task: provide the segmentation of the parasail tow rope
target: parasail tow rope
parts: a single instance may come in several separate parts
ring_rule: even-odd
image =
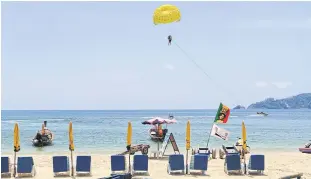
[[[213,81],[211,77],[204,71],[204,69],[199,66],[196,62],[196,61],[191,58],[175,41],[173,41],[176,46],[187,56],[189,60],[193,62],[196,67],[202,71],[205,75],[206,76],[211,80]]]
[[[188,59],[189,60],[199,69],[204,73],[207,78],[208,78],[219,87],[222,89],[226,89],[220,85],[213,80],[202,67],[199,66],[197,62],[190,57],[190,55],[188,55],[188,53],[179,46],[177,42],[176,44],[176,41],[172,40],[172,41],[184,54]],[[235,96],[237,96],[232,93],[233,92],[223,90],[223,91],[227,93],[229,97]],[[236,105],[238,105],[241,103],[237,103],[237,101],[238,100],[233,100],[236,102]]]

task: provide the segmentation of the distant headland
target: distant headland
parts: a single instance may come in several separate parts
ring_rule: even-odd
[[[232,109],[247,109],[245,107],[241,105],[237,105],[237,106]]]
[[[281,99],[268,98],[262,101],[254,103],[248,106],[247,109],[311,109],[311,93],[303,93],[301,94]],[[242,107],[244,106],[239,105],[233,108],[234,109],[246,109]]]

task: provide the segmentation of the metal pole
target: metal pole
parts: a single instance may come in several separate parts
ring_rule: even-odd
[[[15,178],[16,174],[16,152],[14,152],[14,171],[13,175]]]
[[[130,159],[131,149],[129,152],[129,173],[131,173],[131,166]]]
[[[129,172],[131,172],[131,165],[130,161],[131,149],[131,145],[129,145],[125,148],[127,148],[127,152],[129,155],[129,160],[128,158],[129,162]],[[126,153],[125,152],[125,154],[126,154]]]
[[[210,132],[207,143],[206,148],[208,148],[208,146],[211,134],[214,123],[212,123],[212,128],[211,126]]]
[[[244,174],[246,174],[246,162],[245,155],[245,151],[246,150],[242,149],[243,151],[244,165]]]
[[[70,176],[74,176],[74,172],[73,161],[73,154],[71,149],[71,164],[72,168],[71,166],[72,171],[72,175]]]
[[[190,150],[187,150],[186,159],[186,174],[188,174],[188,151]]]
[[[157,159],[159,159],[159,155],[160,151],[159,152],[160,145],[159,147],[160,140],[159,142],[160,138],[159,137],[157,144],[158,144],[157,147]]]

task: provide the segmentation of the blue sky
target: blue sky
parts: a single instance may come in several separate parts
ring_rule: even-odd
[[[311,2],[168,2],[179,7],[182,15],[182,20],[178,23],[154,26],[152,20],[153,10],[167,2],[2,2],[2,109],[172,109],[217,108],[221,101],[230,106],[239,103],[245,105],[270,97],[282,98],[311,90],[310,70],[311,62]],[[176,45],[168,46],[166,38],[170,33],[176,42],[191,58],[188,58]],[[207,73],[212,79],[207,78],[189,59],[194,59]]]

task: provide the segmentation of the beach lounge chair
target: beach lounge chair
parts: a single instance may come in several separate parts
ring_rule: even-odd
[[[76,167],[76,174],[79,175],[91,175],[91,156],[77,156]]]
[[[132,173],[133,175],[139,172],[139,173],[143,173],[147,175],[149,175],[148,170],[148,156],[146,155],[134,155],[133,164],[133,169]]]
[[[32,157],[18,157],[17,166],[17,175],[19,176],[26,175],[30,175],[31,177],[35,176],[36,172],[35,170],[34,161]]]
[[[257,173],[263,174],[265,168],[265,164],[264,155],[251,155],[249,161],[248,168],[249,172],[248,173],[252,172],[253,171],[257,171]]]
[[[11,177],[11,172],[10,161],[9,157],[1,157],[1,178],[6,177]]]
[[[125,157],[124,155],[112,155],[111,158],[111,171],[114,175],[114,173],[118,173],[120,172],[124,173],[126,172],[126,168]]]
[[[197,155],[192,155],[191,158],[190,167],[189,165],[189,170],[191,173],[191,170],[201,171],[203,175],[205,175],[208,167],[208,161],[209,155],[203,154],[195,154]]]
[[[67,156],[53,156],[53,170],[54,176],[60,176],[58,175],[66,176],[70,176],[69,160]]]
[[[184,163],[184,156],[181,154],[174,154],[169,156],[169,163],[167,169],[168,174],[171,174],[171,172],[181,171],[183,175],[184,173],[185,168]]]
[[[225,173],[229,174],[229,173],[238,171],[239,174],[242,174],[242,170],[240,160],[240,155],[238,154],[228,154],[230,155],[226,155],[225,161],[224,168]]]

